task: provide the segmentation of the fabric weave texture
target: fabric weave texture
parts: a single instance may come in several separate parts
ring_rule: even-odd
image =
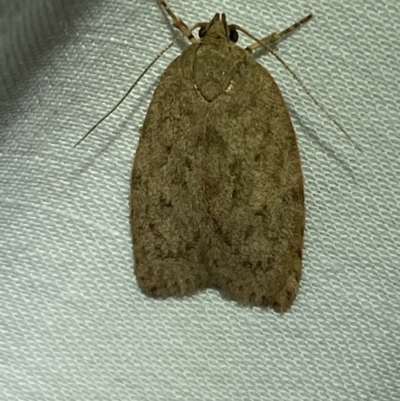
[[[303,281],[293,309],[281,316],[272,311],[240,307],[211,289],[189,298],[160,300],[149,299],[139,291],[134,277],[128,203],[130,171],[140,129],[154,89],[164,68],[180,53],[184,42],[177,44],[148,71],[127,100],[76,149],[72,147],[116,102],[174,35],[173,28],[154,0],[0,0],[0,399],[5,401],[192,400],[346,401],[351,400],[400,401],[400,161],[399,109],[400,47],[400,3],[395,0],[250,1],[245,2],[169,0],[171,8],[190,25],[211,19],[215,12],[225,12],[230,23],[238,23],[259,37],[286,27],[312,11],[316,18],[278,46],[279,53],[363,150],[359,151],[315,105],[291,76],[271,55],[257,58],[277,80],[289,108],[300,145],[306,184],[307,221]],[[241,34],[239,44],[245,46],[252,41]]]

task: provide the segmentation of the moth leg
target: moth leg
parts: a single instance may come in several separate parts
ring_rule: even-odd
[[[259,40],[262,43],[256,42],[248,46],[247,46],[245,50],[252,52],[264,46],[275,45],[281,41],[308,22],[313,16],[312,12],[310,14],[295,23],[289,27],[279,32],[275,32]]]
[[[171,18],[173,22],[173,26],[179,30],[187,39],[193,43],[197,43],[196,39],[193,35],[190,28],[186,25],[186,24],[180,17],[175,15],[175,14],[164,0],[157,0],[160,2],[159,3]]]

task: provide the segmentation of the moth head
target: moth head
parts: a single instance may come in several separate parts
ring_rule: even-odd
[[[220,39],[225,38],[229,41],[235,43],[237,42],[239,37],[238,32],[234,25],[228,25],[227,23],[225,14],[216,13],[212,20],[207,23],[204,22],[196,24],[196,26],[192,29],[200,28],[198,34],[200,39],[211,38]]]

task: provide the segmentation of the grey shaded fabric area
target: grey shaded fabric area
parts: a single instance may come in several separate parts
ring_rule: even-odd
[[[110,109],[173,36],[169,23],[154,1],[136,0],[0,0],[0,399],[5,401],[52,400],[260,400],[279,401],[400,400],[400,286],[399,282],[400,238],[399,86],[400,72],[400,4],[395,0],[331,1],[196,1],[171,0],[171,6],[189,25],[211,18],[215,12],[225,12],[230,22],[241,24],[259,37],[287,26],[313,10],[316,19],[278,46],[281,55],[344,127],[362,149],[361,153],[321,112],[275,58],[267,55],[258,59],[275,77],[289,106],[301,148],[306,182],[307,222],[303,282],[293,308],[282,317],[269,310],[243,308],[220,297],[217,291],[209,290],[190,298],[159,301],[145,297],[138,289],[133,273],[133,261],[128,215],[129,174],[141,127],[152,93],[163,70],[181,50],[177,45],[151,68],[121,107],[75,150],[72,146]],[[241,35],[240,45],[252,42]]]

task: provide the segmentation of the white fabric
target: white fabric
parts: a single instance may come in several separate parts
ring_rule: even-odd
[[[141,124],[161,72],[181,50],[177,45],[152,67],[122,106],[76,149],[72,146],[109,110],[173,36],[169,23],[154,0],[0,0],[0,399],[5,401],[150,400],[257,400],[280,401],[400,400],[400,178],[399,88],[400,70],[400,3],[396,0],[340,0],[196,1],[170,0],[171,6],[189,25],[212,18],[215,12],[226,12],[230,23],[238,23],[260,36],[286,27],[312,10],[316,19],[278,46],[281,55],[363,149],[361,153],[324,115],[278,62],[268,55],[258,60],[273,73],[288,103],[300,143],[306,181],[307,220],[304,274],[300,292],[291,311],[282,316],[270,311],[238,307],[211,289],[188,299],[156,301],[141,294],[134,278],[128,211],[129,175]],[[241,45],[252,42],[241,34]]]

